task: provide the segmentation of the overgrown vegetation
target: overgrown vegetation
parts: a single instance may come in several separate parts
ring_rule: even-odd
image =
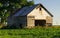
[[[0,28],[0,38],[60,38],[60,28],[58,27],[34,27],[36,28],[26,29],[28,28],[24,29],[5,29],[1,30]]]

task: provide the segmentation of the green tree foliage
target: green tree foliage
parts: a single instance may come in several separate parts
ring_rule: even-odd
[[[2,18],[2,23],[7,20],[6,19],[10,14],[15,13],[13,12],[20,8],[23,8],[25,6],[29,6],[34,4],[34,2],[33,1],[29,1],[29,2],[26,0],[0,0],[0,18]]]

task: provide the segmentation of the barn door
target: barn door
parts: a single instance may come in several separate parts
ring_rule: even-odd
[[[35,26],[45,26],[46,22],[46,20],[35,20]]]

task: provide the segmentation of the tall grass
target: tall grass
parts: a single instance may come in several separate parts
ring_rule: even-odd
[[[37,27],[29,29],[25,28],[27,29],[5,29],[1,30],[0,28],[0,38],[60,38],[60,28],[58,27],[53,26],[51,27]]]

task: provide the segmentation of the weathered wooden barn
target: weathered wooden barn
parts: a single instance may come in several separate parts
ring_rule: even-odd
[[[8,17],[8,25],[11,25],[9,26],[14,25],[18,27],[28,27],[41,26],[47,26],[45,25],[51,26],[53,21],[53,15],[41,4],[36,4],[36,5],[25,7],[24,7],[16,12],[16,13],[11,16]]]

